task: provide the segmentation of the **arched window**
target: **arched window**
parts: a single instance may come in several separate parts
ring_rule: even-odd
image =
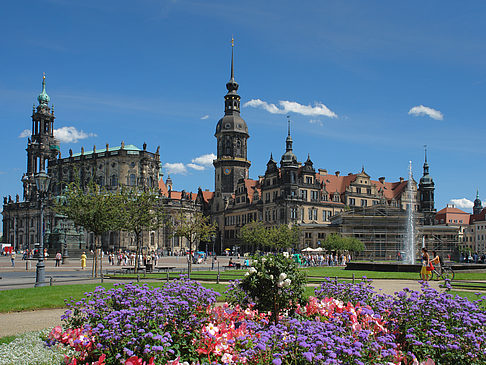
[[[130,174],[129,179],[129,185],[132,186],[136,186],[136,178],[135,174]]]
[[[112,186],[117,186],[118,184],[118,176],[116,175],[112,175],[110,181],[111,179],[110,184]]]

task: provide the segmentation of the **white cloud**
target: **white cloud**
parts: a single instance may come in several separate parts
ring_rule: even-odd
[[[211,153],[209,154],[205,154],[195,158],[190,161],[194,164],[202,165],[206,167],[208,167],[212,166],[213,162],[217,157],[215,154]]]
[[[206,170],[205,169],[205,167],[203,166],[191,163],[187,164],[187,167],[189,167],[198,171]]]
[[[209,115],[205,115],[200,118],[201,120],[205,120],[209,118]]]
[[[242,105],[245,107],[252,107],[264,109],[270,113],[275,114],[285,114],[291,112],[307,116],[324,116],[336,119],[337,115],[326,106],[322,103],[316,102],[314,106],[308,105],[303,105],[293,101],[279,101],[280,108],[274,104],[263,101],[259,99],[253,99]]]
[[[433,119],[438,120],[443,120],[443,114],[439,111],[432,108],[421,105],[419,106],[415,106],[410,109],[408,113],[410,115],[418,116],[422,116],[426,115]]]
[[[317,119],[312,119],[308,121],[310,122],[308,123],[315,124],[321,126],[323,126],[323,122],[321,120]]]
[[[97,135],[93,133],[87,133],[81,130],[77,130],[73,125],[68,127],[62,127],[58,129],[54,129],[54,136],[62,143],[77,143],[79,140],[84,139],[91,137],[96,137]]]
[[[22,138],[29,137],[31,134],[32,133],[31,130],[27,129],[25,129],[20,133],[19,138]]]
[[[472,209],[474,205],[474,204],[471,200],[464,198],[460,199],[452,199],[451,198],[450,203],[455,205],[455,207],[459,208],[468,209]]]
[[[170,174],[180,174],[184,175],[187,174],[187,170],[186,166],[182,163],[165,163],[163,166],[167,171]]]

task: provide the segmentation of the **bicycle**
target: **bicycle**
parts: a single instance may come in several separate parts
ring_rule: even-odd
[[[429,280],[437,280],[440,278],[443,280],[448,280],[452,281],[454,278],[455,274],[452,268],[447,266],[443,266],[438,268],[436,267],[431,271],[429,273]],[[419,279],[422,280],[422,276],[419,272]]]

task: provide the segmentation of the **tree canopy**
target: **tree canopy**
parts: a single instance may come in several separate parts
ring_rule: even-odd
[[[323,248],[329,251],[339,251],[362,252],[365,248],[364,243],[354,237],[344,237],[338,234],[332,234],[327,236],[323,244]]]
[[[266,227],[261,221],[252,221],[241,228],[239,234],[239,238],[246,244],[255,250],[258,247],[265,247],[281,249],[291,248],[298,245],[300,238],[300,229],[296,226],[288,227],[290,226],[284,224],[282,225],[271,227]]]

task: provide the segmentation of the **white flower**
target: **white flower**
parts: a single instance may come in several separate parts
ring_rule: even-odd
[[[285,279],[283,283],[283,287],[289,287],[291,283],[291,280],[289,279]]]
[[[283,256],[287,258],[289,257],[289,253],[287,252],[283,252]]]
[[[284,283],[283,281],[279,281],[277,284],[277,285],[279,288],[283,287]]]
[[[250,274],[251,273],[247,272],[246,271],[245,276],[249,276]]]
[[[257,269],[253,267],[250,267],[248,271],[249,274],[252,274],[257,272]]]
[[[279,276],[279,281],[283,281],[287,278],[287,274],[285,273],[281,273]]]
[[[266,259],[264,256],[261,260],[263,264],[266,260]]]
[[[275,276],[271,275],[269,276],[272,281],[274,278],[274,277]]]

